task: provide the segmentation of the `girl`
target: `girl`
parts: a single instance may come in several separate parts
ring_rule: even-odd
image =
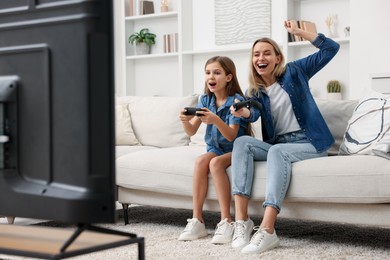
[[[221,220],[218,224],[213,238],[212,243],[217,244],[230,243],[232,238],[234,225],[230,213],[230,183],[225,169],[231,165],[231,152],[233,148],[233,142],[236,137],[246,134],[247,124],[247,120],[235,117],[231,114],[229,110],[235,99],[243,101],[243,95],[236,74],[236,69],[232,60],[227,57],[216,56],[207,61],[205,67],[205,94],[200,97],[197,107],[203,109],[194,116],[185,115],[186,109],[182,110],[180,116],[184,129],[188,135],[192,136],[196,133],[201,123],[207,124],[205,137],[207,153],[198,157],[195,163],[193,181],[193,218],[187,220],[188,223],[178,240],[194,240],[204,237],[208,235],[202,215],[203,204],[208,190],[208,173],[210,172],[214,181],[219,203],[221,208]]]
[[[319,51],[307,57],[289,63],[284,67],[284,57],[279,47],[273,40],[266,38],[255,41],[252,48],[252,56],[250,78],[250,85],[247,92],[249,97],[260,102],[262,106],[259,110],[254,107],[250,109],[242,108],[236,112],[231,107],[231,111],[235,116],[248,118],[250,122],[254,122],[261,116],[263,141],[250,137],[242,137],[235,140],[232,156],[232,193],[234,197],[236,217],[235,228],[232,244],[232,248],[242,248],[241,253],[259,253],[279,245],[279,241],[274,228],[275,222],[290,183],[291,171],[291,164],[298,161],[327,155],[327,150],[332,144],[334,140],[310,92],[308,80],[319,71],[335,56],[339,49],[339,44],[321,34],[316,35],[305,31],[297,27],[295,21],[285,21],[284,26],[289,33],[299,36],[311,42]],[[253,222],[248,216],[247,209],[252,187],[254,161],[267,161],[267,176],[266,197],[263,206],[265,210],[260,226],[253,229],[257,230],[249,243],[249,237],[253,228]]]

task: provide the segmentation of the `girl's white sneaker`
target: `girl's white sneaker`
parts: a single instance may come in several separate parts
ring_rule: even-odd
[[[209,234],[208,233],[205,227],[205,224],[201,222],[196,218],[191,218],[193,219],[187,219],[187,224],[185,228],[179,237],[178,240],[182,241],[195,240],[200,238],[205,237]]]

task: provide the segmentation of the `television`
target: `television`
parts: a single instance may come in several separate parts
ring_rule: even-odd
[[[111,0],[0,0],[0,212],[0,216],[22,217],[57,221],[67,223],[112,223],[116,221],[115,208],[116,195],[115,168],[114,89],[113,26],[113,9]]]

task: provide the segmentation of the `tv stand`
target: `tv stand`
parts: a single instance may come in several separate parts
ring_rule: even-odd
[[[82,223],[84,224],[78,224],[76,230],[49,227],[33,226],[24,226],[0,224],[0,254],[6,254],[47,259],[61,259],[94,252],[107,249],[137,243],[138,245],[138,259],[145,260],[144,241],[144,237],[139,237],[135,234],[118,231]]]

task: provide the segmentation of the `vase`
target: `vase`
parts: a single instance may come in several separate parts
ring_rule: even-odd
[[[135,51],[136,55],[141,55],[150,54],[151,47],[145,43],[143,42],[140,42],[136,43],[135,47]]]
[[[331,100],[341,100],[342,98],[341,93],[339,92],[335,93],[327,93],[327,98]]]

